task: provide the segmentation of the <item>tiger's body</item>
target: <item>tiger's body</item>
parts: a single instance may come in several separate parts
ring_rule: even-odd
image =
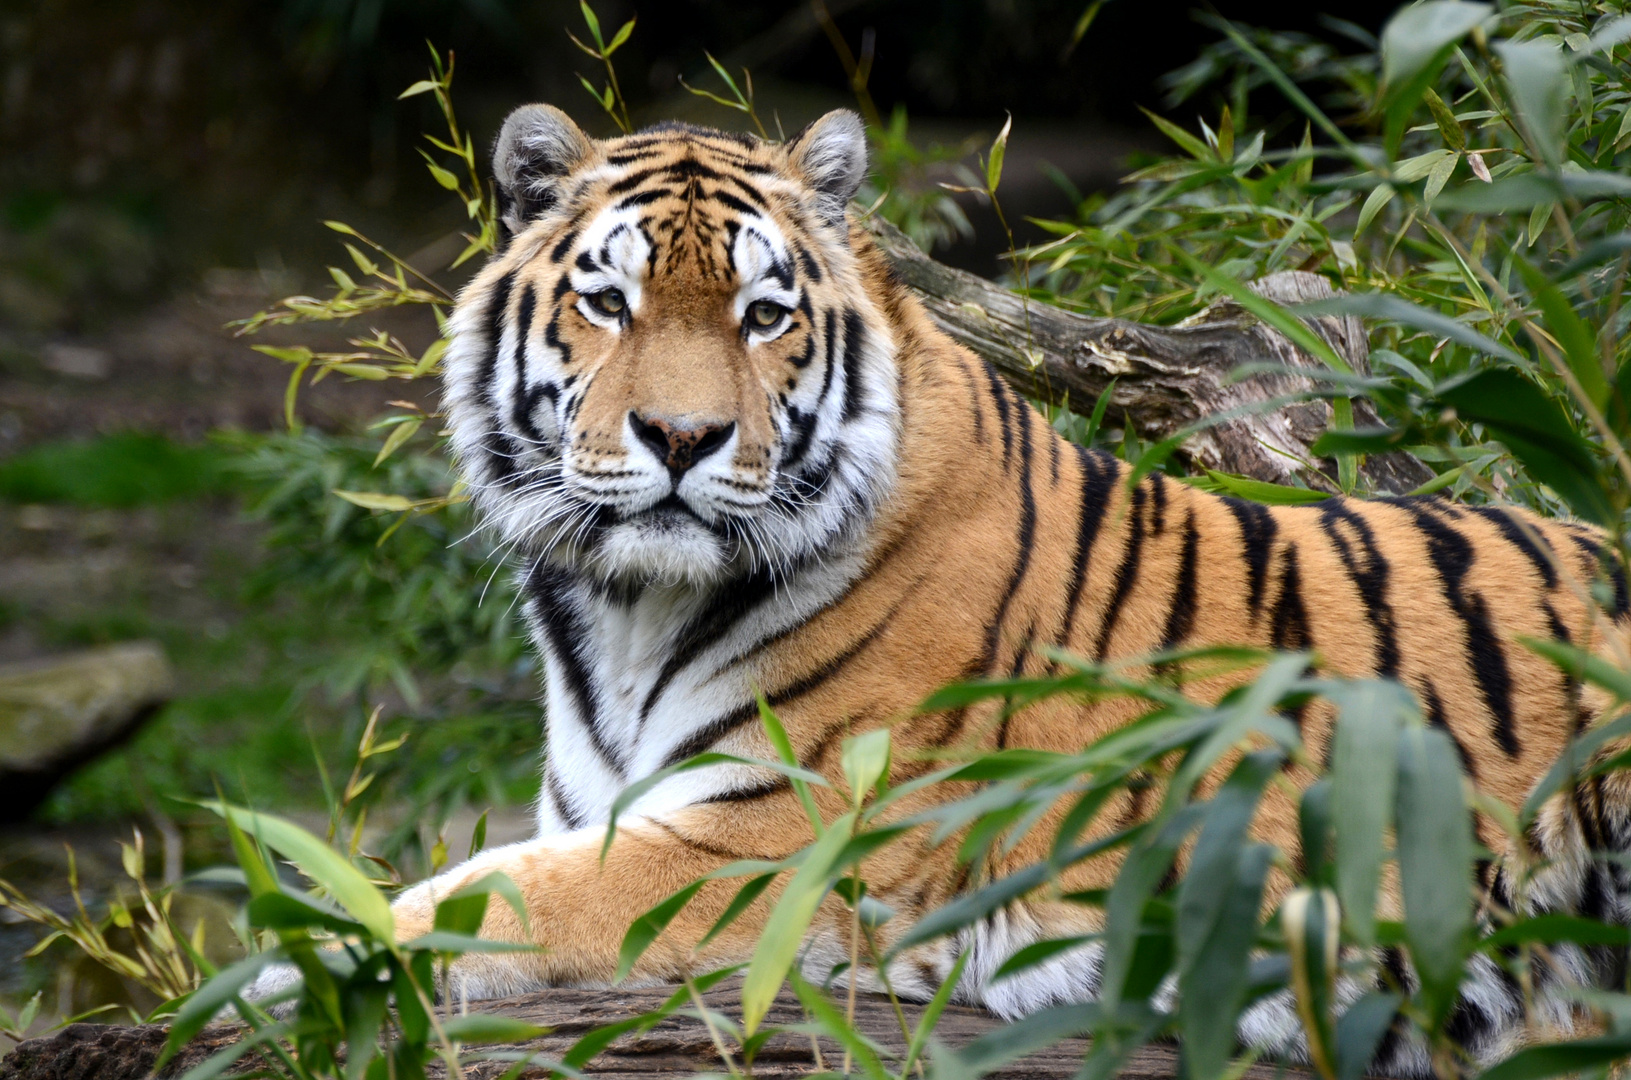
[[[601,864],[606,815],[624,786],[705,749],[772,758],[754,703],[760,689],[783,720],[802,765],[837,779],[842,739],[872,726],[893,725],[896,782],[933,767],[919,751],[1027,747],[1072,752],[1137,715],[1134,703],[1051,701],[1003,718],[994,706],[919,716],[914,707],[953,680],[1045,671],[1044,644],[1099,660],[1216,643],[1313,650],[1329,673],[1398,678],[1455,737],[1479,786],[1514,807],[1597,708],[1552,666],[1514,643],[1522,635],[1623,648],[1624,581],[1610,619],[1591,606],[1588,586],[1601,575],[1597,539],[1586,530],[1512,510],[1460,507],[1432,499],[1345,500],[1274,509],[1213,496],[1153,474],[1128,490],[1125,464],[1066,442],[985,364],[937,330],[844,209],[865,167],[864,135],[850,114],[831,114],[785,146],[681,126],[593,143],[558,111],[532,105],[511,116],[494,156],[509,242],[461,295],[448,356],[446,404],[457,457],[487,521],[519,557],[523,608],[546,666],[547,752],[536,839],[490,851],[404,894],[395,907],[404,939],[429,929],[435,898],[495,868],[521,887],[539,954],[467,955],[455,968],[464,995],[493,997],[555,984],[608,984],[629,922],[675,890],[735,858],[781,859],[809,842],[809,824],[788,784],[767,771],[725,764],[669,777],[635,804]],[[1091,946],[992,985],[995,967],[1030,941],[1093,930],[1088,909],[1035,897],[1017,902],[973,933],[914,950],[891,973],[897,991],[928,997],[964,951],[970,954],[962,996],[1010,1015],[1094,994],[1098,971]],[[1625,885],[1584,852],[1631,843],[1625,793],[1605,787],[1550,808],[1534,843],[1558,863],[1547,887],[1554,905],[1620,919]],[[641,960],[636,976],[657,981],[747,958],[769,909],[763,899],[697,957],[692,950],[734,892],[726,883],[704,889]],[[959,886],[954,847],[917,839],[886,846],[866,864],[872,893],[900,912],[886,932],[947,901]],[[1502,1045],[1518,1015],[1516,991],[1492,966],[1461,1007],[1466,1043],[1484,1054]],[[848,957],[848,915],[831,899],[810,931],[811,964]],[[1295,802],[1271,786],[1256,827],[1265,840],[1296,850]],[[1291,1012],[1270,1000],[1242,1029],[1245,1037],[1295,1053]],[[990,870],[997,875],[1042,856],[1049,831],[1039,827]],[[1108,857],[1075,868],[1069,889],[1107,887],[1118,865]],[[1138,819],[1138,795],[1128,793],[1099,816],[1105,831]],[[1311,752],[1323,753],[1331,718],[1315,708],[1301,720]],[[521,938],[515,915],[493,904],[483,936]],[[1421,1051],[1400,1041],[1382,1068],[1422,1072]],[[1200,698],[1219,697],[1239,674],[1189,685]],[[1570,977],[1595,975],[1580,955]]]

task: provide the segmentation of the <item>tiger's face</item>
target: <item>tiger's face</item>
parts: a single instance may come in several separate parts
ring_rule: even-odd
[[[844,212],[865,171],[865,132],[854,113],[831,112],[784,146],[687,126],[667,126],[597,143],[557,109],[534,105],[518,109],[505,123],[493,154],[505,245],[463,293],[451,324],[444,402],[457,457],[484,516],[525,558],[566,563],[609,582],[708,585],[751,573],[781,576],[858,536],[893,482],[898,430],[894,347],[886,320],[863,288]]]

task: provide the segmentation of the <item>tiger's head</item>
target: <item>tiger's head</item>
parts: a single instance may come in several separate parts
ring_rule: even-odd
[[[499,252],[462,293],[450,326],[444,401],[457,459],[486,521],[525,558],[557,560],[610,583],[713,584],[754,573],[781,576],[858,538],[892,484],[899,429],[894,347],[888,324],[863,280],[845,211],[867,168],[865,134],[857,115],[832,111],[784,144],[673,123],[602,142],[589,138],[558,108],[529,104],[510,114],[493,150],[501,232]]]

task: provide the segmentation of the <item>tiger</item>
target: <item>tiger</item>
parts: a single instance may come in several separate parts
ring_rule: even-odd
[[[932,691],[958,681],[1046,675],[1061,651],[1104,663],[1217,644],[1308,652],[1324,674],[1398,680],[1420,700],[1427,722],[1449,732],[1480,789],[1514,808],[1606,703],[1516,640],[1547,637],[1623,658],[1631,600],[1600,533],[1520,509],[1407,496],[1274,507],[1219,495],[1068,441],[988,364],[938,329],[851,209],[868,168],[867,131],[853,111],[832,111],[784,142],[672,122],[605,139],[590,138],[560,109],[537,103],[510,113],[492,151],[500,245],[460,294],[448,326],[443,405],[453,455],[482,520],[513,558],[521,612],[543,665],[544,756],[534,838],[483,852],[401,894],[393,910],[404,941],[431,930],[436,900],[495,870],[516,882],[527,917],[494,903],[480,934],[541,949],[465,955],[452,966],[456,995],[475,1000],[564,985],[610,986],[630,922],[679,889],[734,860],[781,860],[809,843],[812,828],[787,776],[734,759],[666,776],[630,806],[603,855],[608,819],[620,791],[704,751],[774,761],[758,697],[781,719],[799,765],[832,780],[814,799],[828,821],[844,811],[841,751],[847,737],[888,726],[897,786],[951,758],[1011,747],[1071,753],[1135,720],[1146,706],[1127,699],[1054,699],[1013,712],[995,701],[923,712]],[[1015,951],[1042,939],[1095,934],[1102,914],[1038,889],[960,933],[901,952],[886,973],[896,994],[926,1001],[963,961],[957,999],[1011,1017],[1096,995],[1101,951],[1092,941],[1001,980],[992,977]],[[1532,893],[1554,908],[1625,921],[1628,874],[1591,853],[1631,848],[1631,798],[1608,777],[1549,802],[1526,853],[1550,863]],[[642,956],[631,978],[653,984],[750,958],[779,884],[699,951],[735,888],[717,881],[700,891]],[[878,930],[885,943],[969,886],[954,843],[934,844],[922,829],[868,856],[867,885],[897,915]],[[1478,1061],[1495,1060],[1521,1038],[1522,997],[1511,975],[1475,959],[1451,1031]],[[1295,1058],[1304,1052],[1288,994],[1254,1003],[1239,1025],[1243,1043]],[[829,896],[808,931],[802,963],[823,972],[849,959],[850,914]],[[1288,853],[1298,850],[1296,797],[1270,786],[1253,829]],[[1552,956],[1558,985],[1623,974],[1623,958],[1561,947]],[[1429,1076],[1427,1048],[1398,1030],[1387,1037],[1374,1066],[1390,1076]],[[1035,827],[984,870],[995,878],[1045,857],[1051,829]],[[1135,785],[1100,811],[1095,830],[1124,828],[1150,809]],[[1119,864],[1109,856],[1072,867],[1059,890],[1107,889]],[[1330,746],[1333,712],[1314,707],[1296,718],[1312,756]],[[1250,675],[1235,671],[1186,683],[1197,700],[1216,700]],[[906,814],[951,797],[928,785],[901,804]],[[1513,902],[1500,859],[1483,884],[1500,902]],[[1481,820],[1479,839],[1500,853],[1503,834]],[[1413,977],[1396,952],[1384,958],[1401,980]],[[1566,1003],[1547,1014],[1567,1027]]]

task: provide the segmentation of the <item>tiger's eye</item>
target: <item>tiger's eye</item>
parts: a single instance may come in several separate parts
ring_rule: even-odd
[[[626,309],[626,298],[620,290],[614,288],[610,288],[586,297],[595,308],[604,314],[611,316],[617,316]]]
[[[783,316],[786,309],[773,301],[759,300],[749,306],[747,313],[749,324],[757,328],[764,329],[775,325]]]

